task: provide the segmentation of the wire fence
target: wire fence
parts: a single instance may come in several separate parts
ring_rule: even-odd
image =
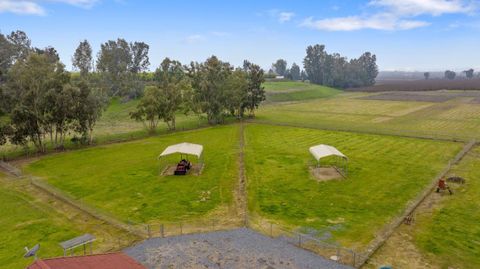
[[[82,201],[73,197],[43,181],[42,179],[34,177],[30,177],[30,183],[37,188],[47,193],[53,197],[81,211],[86,213],[95,218],[105,222],[117,228],[137,236],[137,237],[144,238],[147,236],[146,232],[138,227],[124,223],[113,216],[99,209],[89,205]]]
[[[167,237],[198,233],[204,233],[218,231],[230,230],[242,227],[243,220],[236,218],[238,219],[232,218],[228,219],[220,218],[206,218],[202,219],[174,222],[146,223],[134,223],[129,221],[128,224],[138,230],[142,230],[146,238]]]
[[[376,237],[370,242],[366,248],[366,252],[361,255],[361,259],[357,259],[357,265],[361,266],[378,250],[393,233],[395,229],[403,223],[409,215],[411,215],[415,210],[437,186],[438,180],[448,175],[449,172],[455,164],[456,164],[477,144],[476,140],[472,140],[467,144],[466,144],[462,150],[454,157],[438,175],[434,177],[429,185],[415,198],[409,201],[406,207],[402,213],[384,226],[381,231],[377,233]]]
[[[284,226],[270,221],[258,216],[254,217],[250,216],[248,220],[247,227],[270,237],[285,241],[300,248],[310,251],[327,259],[346,265],[357,267],[359,263],[365,258],[363,254],[352,249],[344,247],[337,243],[319,238],[318,236],[313,235],[294,230],[293,228]]]
[[[322,239],[317,236],[299,231],[267,220],[258,216],[247,215],[245,219],[231,210],[223,217],[209,217],[187,221],[144,223],[138,223],[129,220],[124,222],[102,210],[87,204],[80,199],[75,198],[52,186],[39,178],[30,177],[30,183],[36,187],[48,193],[54,197],[100,220],[104,221],[117,228],[132,234],[140,238],[167,237],[195,233],[200,233],[227,230],[243,227],[250,228],[268,236],[282,240],[337,262],[355,267],[361,267],[375,251],[380,248],[397,227],[404,221],[405,217],[413,212],[416,208],[434,188],[439,178],[446,176],[450,169],[464,157],[476,144],[476,140],[472,140],[465,146],[432,181],[430,185],[417,197],[408,203],[403,213],[384,226],[374,239],[366,248],[365,252],[359,251],[344,247],[335,242]]]
[[[332,131],[353,132],[377,135],[385,135],[405,137],[413,138],[428,139],[446,141],[467,142],[476,139],[480,139],[480,136],[475,132],[461,132],[453,128],[449,132],[415,129],[417,130],[407,129],[403,127],[396,128],[382,127],[378,126],[360,125],[352,122],[352,123],[340,125],[334,123],[320,122],[316,121],[310,124],[302,122],[296,122],[292,123],[266,119],[255,119],[253,120],[246,120],[250,123],[262,124],[278,126],[293,127],[306,128],[311,129]]]

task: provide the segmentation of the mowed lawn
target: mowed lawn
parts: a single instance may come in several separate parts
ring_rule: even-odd
[[[253,212],[288,225],[319,230],[319,236],[326,237],[332,236],[331,240],[339,242],[343,245],[361,249],[374,237],[375,232],[404,209],[408,201],[417,196],[461,149],[464,144],[458,143],[354,133],[325,131],[299,128],[250,124],[246,129],[246,163],[248,182],[249,208]],[[349,157],[348,172],[348,179],[323,182],[318,182],[311,176],[308,167],[315,162],[308,149],[315,144],[328,144],[336,147]]]
[[[260,107],[256,114],[256,119],[261,122],[277,123],[311,128],[355,131],[399,135],[469,140],[473,138],[480,139],[480,105],[461,98],[441,103],[409,101],[372,100],[358,98],[369,94],[366,93],[341,93],[325,98],[318,98],[310,97],[294,103],[280,103],[270,102]],[[281,84],[276,87],[283,87]]]
[[[64,241],[81,234],[68,220],[57,215],[54,211],[46,209],[39,204],[31,197],[17,192],[6,186],[3,181],[4,175],[0,173],[0,253],[0,268],[10,269],[23,268],[34,260],[32,258],[28,259],[22,258],[25,253],[24,246],[31,248],[38,243],[42,245],[38,256],[42,257],[60,256],[64,254],[58,243]]]
[[[478,146],[462,160],[459,165],[455,167],[451,173],[466,178],[466,184],[457,186],[453,196],[444,196],[439,207],[434,210],[433,214],[428,214],[418,218],[414,231],[414,239],[418,247],[426,253],[436,264],[440,264],[444,268],[480,268],[480,227],[479,223],[480,217],[480,169],[480,149]]]
[[[372,100],[365,100],[355,99],[359,94],[343,94],[330,98],[326,98],[294,103],[271,105],[262,106],[256,114],[258,121],[292,125],[302,127],[302,126],[316,128],[363,131],[395,134],[412,133],[417,133],[421,134],[426,131],[415,126],[415,120],[402,121],[401,125],[397,124],[397,119],[402,119],[421,110],[428,110],[434,103],[420,102],[386,101]],[[437,129],[430,129],[429,133],[440,131]],[[423,117],[417,117],[420,121]]]
[[[263,85],[267,94],[267,101],[274,102],[280,102],[293,101],[306,100],[320,98],[332,97],[341,92],[341,91],[336,89],[320,85],[317,85],[305,82],[297,81],[282,81],[278,82],[265,82]]]
[[[231,206],[234,187],[238,177],[237,162],[239,129],[237,125],[230,125],[153,137],[132,142],[108,145],[48,156],[25,167],[27,172],[42,177],[50,184],[87,204],[92,205],[125,221],[141,222],[174,221],[186,220],[204,215],[221,205]],[[204,145],[204,157],[205,167],[201,175],[173,176],[161,176],[160,171],[164,168],[156,158],[167,146],[182,142],[198,143]],[[176,164],[180,159],[179,154],[169,158],[170,164]]]

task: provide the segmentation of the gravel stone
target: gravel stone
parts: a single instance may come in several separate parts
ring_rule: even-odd
[[[287,241],[280,238],[271,238],[246,228],[239,228],[234,230],[192,234],[173,237],[148,239],[132,247],[126,248],[124,252],[147,267],[152,269],[175,268],[207,268],[211,269],[230,268],[256,268],[281,269],[285,268],[326,269],[342,269],[353,268],[324,258],[306,250],[297,247]]]

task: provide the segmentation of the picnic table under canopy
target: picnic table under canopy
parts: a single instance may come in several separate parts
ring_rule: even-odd
[[[187,170],[189,170],[191,166],[189,159],[188,161],[188,156],[196,156],[199,163],[200,163],[200,167],[203,167],[203,160],[202,156],[203,150],[203,146],[198,144],[184,142],[177,144],[168,146],[158,157],[158,159],[162,159],[164,157],[174,154],[180,154],[181,161],[177,165],[177,167],[174,173],[176,175],[182,175],[186,174]]]

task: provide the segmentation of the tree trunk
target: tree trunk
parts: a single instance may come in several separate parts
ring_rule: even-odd
[[[176,130],[176,119],[175,114],[172,118],[172,122],[171,120],[172,124],[172,130]]]

